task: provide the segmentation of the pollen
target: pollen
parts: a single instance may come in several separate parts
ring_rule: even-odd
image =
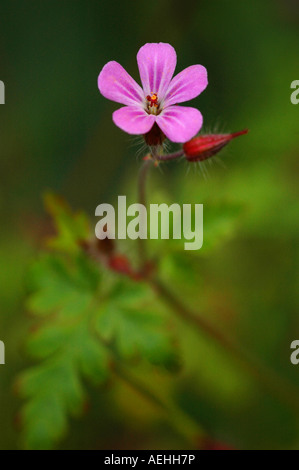
[[[158,97],[156,93],[151,93],[151,95],[148,95],[147,98],[146,98],[149,103],[149,106],[152,107],[158,107]]]

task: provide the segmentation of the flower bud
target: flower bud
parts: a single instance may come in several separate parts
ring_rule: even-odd
[[[194,138],[184,144],[183,147],[186,159],[191,162],[203,161],[215,155],[232,140],[237,137],[248,133],[248,129],[242,131],[234,133],[228,134],[218,134],[202,135]]]

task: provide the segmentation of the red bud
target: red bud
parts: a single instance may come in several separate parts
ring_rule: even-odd
[[[184,152],[187,160],[191,162],[203,161],[215,155],[232,140],[237,137],[248,133],[249,131],[247,129],[242,131],[234,133],[228,134],[216,134],[204,135],[194,138],[187,142],[183,146]]]

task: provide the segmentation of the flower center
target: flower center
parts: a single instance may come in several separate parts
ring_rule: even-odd
[[[159,104],[157,93],[152,93],[146,97],[147,102],[146,105],[146,109],[149,114],[154,114],[156,115],[160,113]]]

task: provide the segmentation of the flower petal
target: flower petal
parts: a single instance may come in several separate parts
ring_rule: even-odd
[[[174,72],[176,65],[176,53],[174,49],[170,44],[164,43],[146,43],[139,51],[137,55],[137,60],[142,84],[146,96],[155,92],[160,100],[164,97]]]
[[[163,110],[161,114],[157,116],[156,122],[167,138],[173,142],[183,143],[191,139],[198,133],[202,126],[203,118],[200,112],[196,109],[191,107],[175,106],[171,106]]]
[[[130,134],[144,134],[150,131],[156,119],[156,116],[148,114],[141,108],[137,106],[126,106],[119,109],[113,113],[113,120],[116,125],[124,131]]]
[[[194,65],[185,69],[173,78],[168,89],[166,93],[165,99],[164,106],[169,106],[173,104],[181,103],[192,99],[196,97],[207,87],[208,83],[208,79],[207,72],[206,68],[201,65]]]
[[[140,103],[142,103],[144,94],[141,88],[119,63],[111,61],[104,66],[98,78],[98,86],[100,91],[104,97],[111,100],[122,104],[129,105]]]

